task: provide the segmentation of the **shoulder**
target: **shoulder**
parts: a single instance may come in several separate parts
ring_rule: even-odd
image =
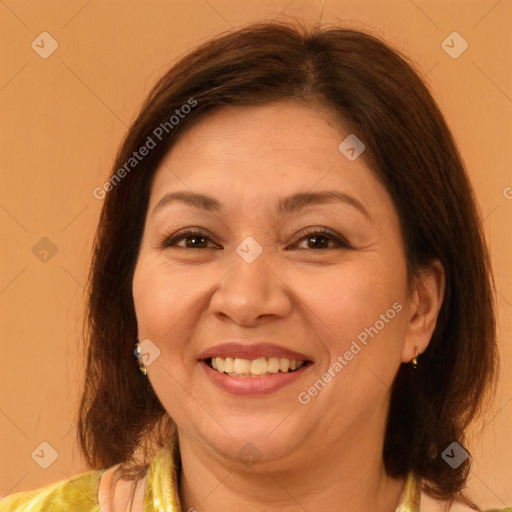
[[[98,488],[103,470],[94,470],[66,479],[45,487],[30,491],[16,493],[0,499],[0,511],[5,512],[43,512],[51,510],[53,512],[67,511],[80,512],[99,512],[100,508],[98,502]]]
[[[441,502],[436,500],[425,493],[421,492],[420,508],[420,512],[475,512],[475,509],[459,501],[454,501],[450,507],[447,507],[446,502]],[[479,512],[512,512],[512,507],[507,507],[502,509],[484,509]]]

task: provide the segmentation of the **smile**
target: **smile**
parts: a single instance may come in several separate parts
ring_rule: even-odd
[[[236,358],[229,357],[225,358],[217,357],[212,357],[207,362],[210,367],[220,373],[225,374],[231,377],[239,377],[237,378],[252,377],[256,378],[271,374],[284,373],[290,373],[295,371],[304,365],[305,360],[291,360],[286,358],[274,357],[262,357],[255,359]]]

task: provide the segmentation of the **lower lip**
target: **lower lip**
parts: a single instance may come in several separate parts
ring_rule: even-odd
[[[259,396],[271,394],[289,385],[302,377],[312,364],[308,362],[295,371],[290,373],[279,372],[258,377],[231,377],[227,374],[221,373],[213,369],[204,361],[199,361],[200,365],[203,369],[207,377],[218,387],[224,391],[234,395],[243,396]]]

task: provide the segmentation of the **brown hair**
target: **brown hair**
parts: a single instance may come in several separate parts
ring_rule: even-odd
[[[150,461],[149,443],[160,448],[172,434],[173,424],[147,380],[137,370],[137,362],[133,352],[137,326],[132,293],[132,280],[144,226],[152,175],[181,132],[212,110],[227,105],[260,105],[282,100],[293,100],[330,109],[367,146],[363,156],[371,170],[385,186],[399,214],[406,253],[410,285],[431,260],[439,259],[445,270],[447,288],[433,336],[415,371],[403,363],[393,384],[383,456],[388,475],[404,478],[411,471],[425,480],[424,488],[431,496],[450,501],[462,490],[469,472],[469,458],[455,470],[443,460],[440,453],[454,441],[463,444],[465,428],[482,409],[485,392],[494,388],[498,365],[495,336],[494,285],[481,222],[474,195],[453,138],[430,93],[407,59],[377,38],[355,30],[326,26],[307,29],[299,23],[262,22],[220,35],[187,54],[156,83],[124,139],[115,161],[112,178],[150,137],[156,140],[155,129],[166,125],[156,146],[129,172],[111,185],[102,209],[91,268],[87,319],[88,355],[85,385],[80,408],[78,429],[80,446],[93,469],[125,462],[126,475],[139,447],[144,446],[140,470]],[[177,123],[168,121],[178,109],[195,103]]]

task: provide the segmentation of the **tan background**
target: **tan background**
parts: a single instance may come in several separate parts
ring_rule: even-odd
[[[221,31],[258,19],[288,16],[350,25],[380,35],[411,57],[430,85],[454,133],[468,167],[481,209],[492,254],[498,289],[499,339],[503,370],[494,412],[474,430],[474,466],[469,488],[483,507],[512,504],[512,393],[511,360],[512,280],[510,222],[512,211],[511,133],[512,91],[510,53],[512,46],[512,2],[508,0],[453,1],[399,0],[392,1],[278,0],[100,1],[0,0],[0,22],[2,65],[0,69],[0,104],[2,120],[0,215],[3,243],[0,271],[0,300],[2,336],[0,411],[0,495],[38,487],[87,470],[74,441],[78,385],[84,364],[79,351],[83,291],[93,235],[103,201],[93,198],[93,188],[103,185],[120,141],[148,89],[180,54]],[[442,49],[441,42],[455,30],[470,44],[461,56],[454,60]],[[41,442],[48,442],[59,454],[49,469],[42,469],[30,456]],[[45,60],[30,47],[42,32],[48,32],[58,43],[58,49]],[[47,461],[51,451],[38,448],[39,461]],[[45,236],[58,250],[53,256],[48,241],[38,242]]]

